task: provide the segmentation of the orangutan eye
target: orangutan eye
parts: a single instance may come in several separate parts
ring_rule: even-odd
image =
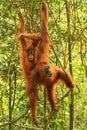
[[[27,51],[28,55],[34,55],[34,50],[32,49],[30,49]]]

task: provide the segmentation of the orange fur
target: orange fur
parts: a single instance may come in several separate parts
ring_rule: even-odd
[[[23,31],[20,31],[19,39],[22,45],[21,61],[23,66],[23,68],[22,66],[24,76],[27,83],[27,90],[29,98],[30,105],[31,107],[32,119],[34,123],[37,123],[36,119],[37,105],[38,96],[37,86],[40,84],[44,85],[47,87],[47,91],[48,99],[51,105],[53,110],[56,110],[56,83],[60,82],[64,82],[68,88],[74,88],[75,86],[75,84],[73,80],[71,75],[67,72],[62,70],[55,66],[49,63],[49,52],[50,42],[48,34],[48,7],[46,3],[42,3],[41,8],[41,22],[40,33],[32,33],[34,34],[25,33],[23,27],[24,29],[24,22],[21,21],[20,27],[21,28],[19,29]],[[29,62],[27,58],[26,47],[28,50],[29,46],[28,48],[26,44],[26,39],[24,38],[27,38],[32,39],[31,43],[31,47],[35,48],[34,49],[35,54],[33,62]],[[44,69],[46,64],[48,64],[50,65],[50,69],[52,73],[52,77],[47,77]]]

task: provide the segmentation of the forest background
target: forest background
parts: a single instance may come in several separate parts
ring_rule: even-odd
[[[65,98],[59,102],[60,113],[55,113],[52,117],[47,126],[49,130],[87,130],[87,1],[85,0],[46,0],[48,4],[49,8],[49,35],[51,40],[51,44],[53,48],[50,49],[50,62],[61,68],[63,68],[72,73],[75,80],[80,90],[80,93],[77,93],[78,89],[76,87],[73,93],[74,113],[73,111],[74,119],[74,126],[70,129],[70,111],[71,95],[69,95]],[[21,11],[25,18],[26,24],[26,28],[27,32],[38,32],[40,25],[40,10],[41,0],[0,0],[0,130],[19,130],[17,129],[26,130],[32,128],[37,128],[31,123],[30,110],[26,110],[29,107],[28,98],[25,92],[25,83],[22,78],[21,73],[19,55],[19,49],[17,41],[18,29],[19,25],[18,10],[22,10]],[[40,86],[39,91],[40,100],[38,104],[38,119],[40,123],[40,128],[44,128],[44,88]],[[58,84],[57,91],[57,99],[60,99],[67,93],[68,89],[62,84]],[[48,118],[51,111],[49,104],[47,100],[47,108],[46,113]],[[55,53],[53,53],[56,52],[56,56]]]

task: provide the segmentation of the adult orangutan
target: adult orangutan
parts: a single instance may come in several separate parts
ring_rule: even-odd
[[[46,3],[44,1],[41,5],[41,24],[40,33],[36,34],[35,32],[34,34],[22,33],[19,35],[19,39],[24,40],[22,39],[28,38],[33,40],[32,42],[32,46],[35,41],[34,52],[34,61],[33,61],[31,66],[32,68],[33,69],[30,69],[30,65],[29,54],[31,53],[27,53],[27,51],[29,48],[27,49],[22,46],[22,58],[21,58],[23,66],[23,70],[24,76],[26,80],[27,84],[27,90],[29,98],[30,105],[31,107],[32,119],[35,124],[37,124],[36,116],[37,108],[37,102],[38,98],[37,93],[37,85],[41,84],[46,86],[47,90],[48,99],[52,107],[52,110],[57,110],[56,101],[56,83],[60,81],[60,82],[64,82],[68,88],[74,88],[76,86],[74,81],[73,81],[72,77],[68,72],[64,71],[53,65],[49,63],[49,52],[50,42],[48,34],[48,7]],[[25,42],[22,42],[22,44],[25,44]],[[34,67],[33,68],[32,66],[34,65]]]

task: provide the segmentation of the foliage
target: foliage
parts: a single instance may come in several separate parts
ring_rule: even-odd
[[[19,23],[19,19],[17,13],[20,9],[25,17],[26,23],[26,28],[27,32],[38,32],[40,24],[40,14],[39,10],[40,8],[41,0],[29,0],[25,1],[19,0],[20,1],[10,0],[0,0],[0,28],[1,26],[0,33],[0,107],[1,111],[0,118],[0,125],[13,121],[19,117],[19,120],[15,121],[12,125],[3,125],[0,130],[19,130],[17,129],[25,130],[28,128],[37,127],[32,124],[30,116],[30,110],[26,112],[27,108],[29,107],[28,102],[28,98],[25,92],[25,82],[22,80],[21,73],[19,57],[19,50],[17,42],[18,29]],[[51,1],[53,0],[47,0],[49,7],[49,34],[51,39],[52,45],[59,59],[56,58],[54,53],[52,49],[50,55],[50,61],[60,67],[64,67],[65,69],[69,70],[69,64],[68,39],[70,39],[71,49],[72,63],[73,76],[78,85],[80,89],[80,93],[74,95],[74,106],[75,104],[74,113],[74,130],[86,130],[87,124],[87,100],[86,102],[87,96],[87,16],[86,18],[87,12],[87,0],[80,1],[82,0],[75,1],[63,0],[57,0]],[[48,128],[54,130],[69,130],[69,111],[70,99],[70,95],[59,103],[60,113],[54,113],[48,125]],[[44,100],[43,87],[40,86],[39,89],[40,100],[38,104],[38,119],[40,123],[40,127],[43,128],[44,126],[44,114],[43,110],[44,104]],[[66,5],[66,1],[68,1],[70,5],[70,36],[68,37],[68,30],[67,20]],[[68,90],[60,84],[58,86],[57,96],[59,100]],[[49,104],[47,100],[47,111],[46,113],[48,118],[51,111]],[[76,93],[77,91],[76,87],[74,93]]]

